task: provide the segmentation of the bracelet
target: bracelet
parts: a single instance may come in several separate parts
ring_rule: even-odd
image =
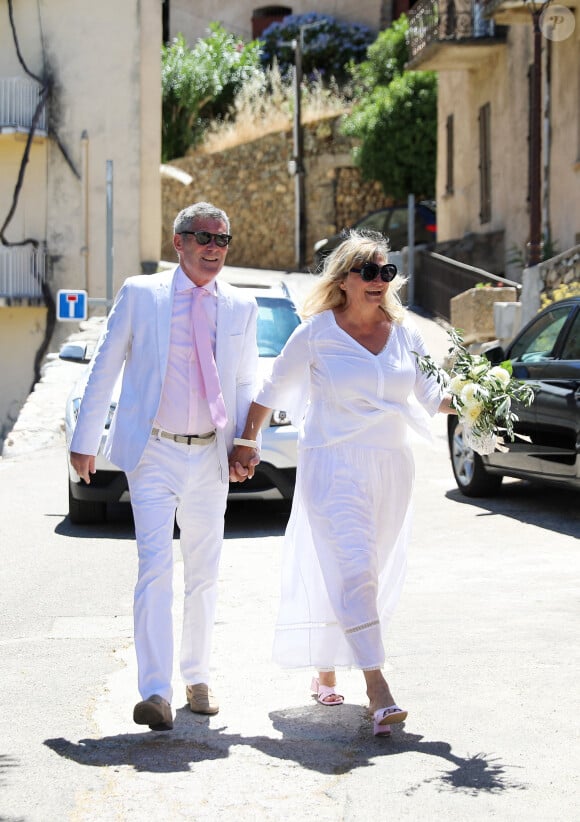
[[[255,449],[258,447],[257,441],[248,439],[235,437],[233,441],[234,446],[243,446]]]

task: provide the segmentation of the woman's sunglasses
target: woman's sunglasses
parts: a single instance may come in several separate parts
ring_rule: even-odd
[[[189,231],[185,230],[178,233],[194,236],[197,244],[204,246],[209,244],[212,239],[213,239],[218,247],[225,247],[230,243],[232,236],[228,234],[217,233],[213,233],[206,231]]]
[[[372,282],[377,276],[379,273],[383,282],[390,282],[394,279],[398,272],[397,265],[389,263],[381,266],[373,262],[365,262],[361,268],[352,268],[351,271],[360,274],[361,278],[364,282]]]

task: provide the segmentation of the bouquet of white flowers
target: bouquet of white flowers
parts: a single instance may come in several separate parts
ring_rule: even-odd
[[[514,423],[519,419],[511,407],[514,400],[528,407],[534,399],[534,387],[512,378],[512,366],[509,360],[495,366],[484,356],[471,354],[466,348],[460,331],[453,329],[448,332],[452,344],[449,350],[451,365],[450,374],[437,366],[430,356],[421,356],[414,352],[421,370],[437,378],[438,382],[444,385],[463,425],[464,443],[480,454],[491,454],[498,446],[499,431],[513,441]]]

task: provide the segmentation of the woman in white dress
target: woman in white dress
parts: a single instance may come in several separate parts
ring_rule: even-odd
[[[258,453],[253,449],[258,432],[274,406],[294,410],[294,421],[301,417],[296,489],[284,546],[281,601],[274,645],[274,660],[288,668],[314,667],[318,672],[311,685],[320,703],[330,706],[340,705],[344,698],[336,692],[336,668],[357,667],[363,671],[375,735],[389,735],[391,724],[403,721],[408,713],[397,706],[382,671],[385,660],[383,633],[400,594],[405,572],[414,466],[407,435],[408,426],[427,432],[429,414],[455,413],[437,381],[420,372],[415,354],[427,354],[419,329],[412,324],[397,295],[403,281],[388,259],[388,243],[381,234],[352,231],[326,260],[323,275],[307,299],[302,312],[305,320],[290,337],[250,410],[242,439],[230,458],[233,478],[252,477]]]

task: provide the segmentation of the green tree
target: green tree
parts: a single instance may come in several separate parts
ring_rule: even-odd
[[[210,122],[225,116],[241,86],[255,75],[261,73],[259,41],[253,41],[247,44],[228,32],[219,23],[211,23],[209,37],[198,40],[193,50],[188,47],[181,34],[170,45],[162,47],[162,156],[164,161],[184,155],[190,147],[199,144]]]
[[[391,27],[379,33],[378,37],[367,49],[366,59],[358,64],[350,64],[350,73],[354,87],[360,92],[369,92],[378,85],[386,86],[404,72],[406,63],[409,58],[406,37],[408,29],[407,17],[403,15],[393,22]]]
[[[343,133],[360,139],[360,145],[355,148],[355,160],[364,178],[381,182],[385,194],[402,201],[412,192],[422,198],[434,198],[435,188],[437,121],[437,78],[434,72],[409,72],[403,69],[409,57],[406,42],[407,20],[403,15],[390,28],[382,32],[368,51],[368,60],[351,68],[356,103],[343,125]]]

